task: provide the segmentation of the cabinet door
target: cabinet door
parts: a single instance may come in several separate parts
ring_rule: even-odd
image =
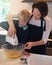
[[[41,1],[52,2],[52,0],[23,0],[23,2],[37,2]]]

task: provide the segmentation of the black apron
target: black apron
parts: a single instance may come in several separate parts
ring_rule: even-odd
[[[24,43],[24,44],[28,42],[33,42],[38,41],[42,39],[43,31],[47,30],[46,29],[46,21],[45,20],[41,18],[41,26],[40,27],[30,24],[28,24],[28,29],[27,30],[23,30],[23,29],[18,27],[17,25],[17,21],[16,23],[14,23],[16,27],[17,31],[16,33],[18,37],[19,43]],[[46,45],[41,45],[39,46],[35,46],[30,49],[30,50],[28,49],[24,50],[31,53],[42,54],[46,54]],[[44,22],[44,26],[43,28],[43,24]]]
[[[46,21],[43,21],[43,20],[42,18],[41,21],[41,26],[40,27],[30,24],[29,25],[29,41],[31,42],[35,41],[33,42],[38,41],[42,39],[43,31],[45,31],[46,27]],[[30,49],[26,49],[27,52],[39,54],[46,54],[46,45],[41,45],[39,46],[34,46],[29,50]],[[43,26],[43,22],[44,22],[44,27]]]

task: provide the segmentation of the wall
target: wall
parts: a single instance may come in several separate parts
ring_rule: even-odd
[[[32,5],[32,3],[26,3],[20,2],[23,0],[10,0],[10,4],[11,8],[10,6],[10,11],[12,14],[16,14],[17,13],[21,10],[23,9],[27,9],[30,10]]]
[[[48,16],[51,17],[52,20],[52,2],[48,2],[49,11]]]
[[[25,8],[26,9],[31,10],[32,4],[33,3],[26,3],[20,2],[23,0],[10,0],[10,4],[11,8],[10,6],[10,11],[12,14],[16,14],[17,13],[21,10]],[[48,2],[49,12],[48,16],[49,14],[49,18],[50,16],[52,19],[52,2]]]

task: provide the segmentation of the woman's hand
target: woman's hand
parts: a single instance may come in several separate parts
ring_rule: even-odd
[[[25,51],[24,49],[22,52],[22,55],[27,56],[31,55],[30,54],[30,53]]]
[[[24,49],[31,49],[34,43],[32,42],[27,42],[24,47]]]
[[[15,38],[16,30],[14,26],[15,25],[11,26],[10,25],[8,32],[8,33],[11,37]]]

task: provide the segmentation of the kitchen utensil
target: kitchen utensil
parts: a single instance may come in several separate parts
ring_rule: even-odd
[[[8,43],[3,45],[2,46],[1,48],[5,51],[7,56],[10,58],[17,58],[21,56],[23,54],[21,53],[23,49],[23,45],[24,44],[20,43],[17,45],[15,46],[14,44],[15,49],[13,48],[13,44],[12,46],[9,42],[9,45]]]

